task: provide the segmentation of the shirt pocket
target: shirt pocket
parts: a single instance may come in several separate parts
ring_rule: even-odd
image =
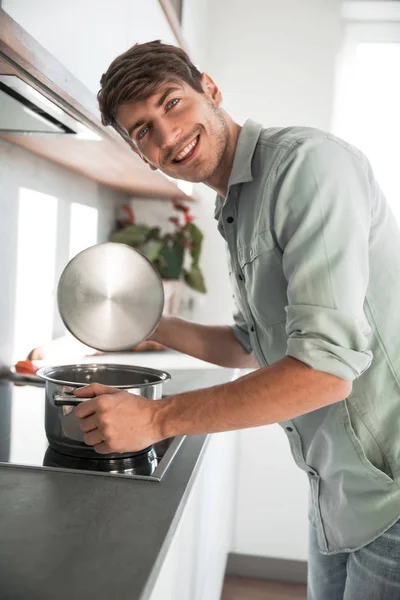
[[[366,425],[349,397],[341,403],[342,407],[342,418],[345,429],[356,451],[361,462],[368,470],[372,475],[387,483],[394,483],[393,476],[390,466],[384,453],[375,438]]]
[[[254,235],[250,245],[238,245],[238,262],[243,274],[248,303],[255,320],[261,328],[281,322],[286,321],[286,315],[285,308],[287,304],[287,282],[283,274],[281,253],[274,241],[271,231],[269,229]]]

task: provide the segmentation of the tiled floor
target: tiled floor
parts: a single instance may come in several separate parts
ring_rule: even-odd
[[[289,583],[273,582],[263,580],[247,579],[235,577],[226,577],[221,600],[306,600],[307,596],[306,591],[306,585]]]

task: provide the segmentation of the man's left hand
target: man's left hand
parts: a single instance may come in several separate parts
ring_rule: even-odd
[[[74,409],[75,415],[81,420],[80,427],[85,432],[84,441],[87,445],[93,446],[95,451],[100,454],[134,452],[139,451],[162,439],[156,423],[157,403],[137,395],[115,388],[95,383],[79,389],[75,392],[76,397],[91,397],[91,400],[84,401]]]

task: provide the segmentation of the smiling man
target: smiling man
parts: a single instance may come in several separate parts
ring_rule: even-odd
[[[135,46],[116,59],[102,77],[98,98],[104,125],[112,125],[149,167],[176,178],[207,184],[217,192],[215,218],[228,247],[233,290],[237,306],[232,326],[203,326],[177,318],[163,318],[151,340],[222,366],[256,368],[253,372],[227,384],[179,395],[155,403],[95,383],[75,394],[94,397],[75,408],[87,442],[100,453],[136,451],[169,436],[216,432],[279,423],[286,432],[296,464],[308,475],[310,486],[310,524],[309,596],[310,600],[400,599],[400,426],[400,355],[398,348],[400,281],[400,233],[364,154],[329,133],[305,127],[267,128],[249,120],[240,128],[222,108],[222,95],[216,83],[205,73],[200,73],[181,49],[155,41]]]

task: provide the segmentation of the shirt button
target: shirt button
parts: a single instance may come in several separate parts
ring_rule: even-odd
[[[255,330],[254,326],[251,326],[250,329],[251,332],[254,332]]]
[[[226,218],[227,222],[228,223],[232,223],[234,220],[235,219],[231,216],[230,216]]]
[[[238,276],[238,277],[240,281],[244,281],[244,277],[243,275],[239,273]]]
[[[286,430],[289,432],[293,432],[293,428],[291,427],[286,427]]]

